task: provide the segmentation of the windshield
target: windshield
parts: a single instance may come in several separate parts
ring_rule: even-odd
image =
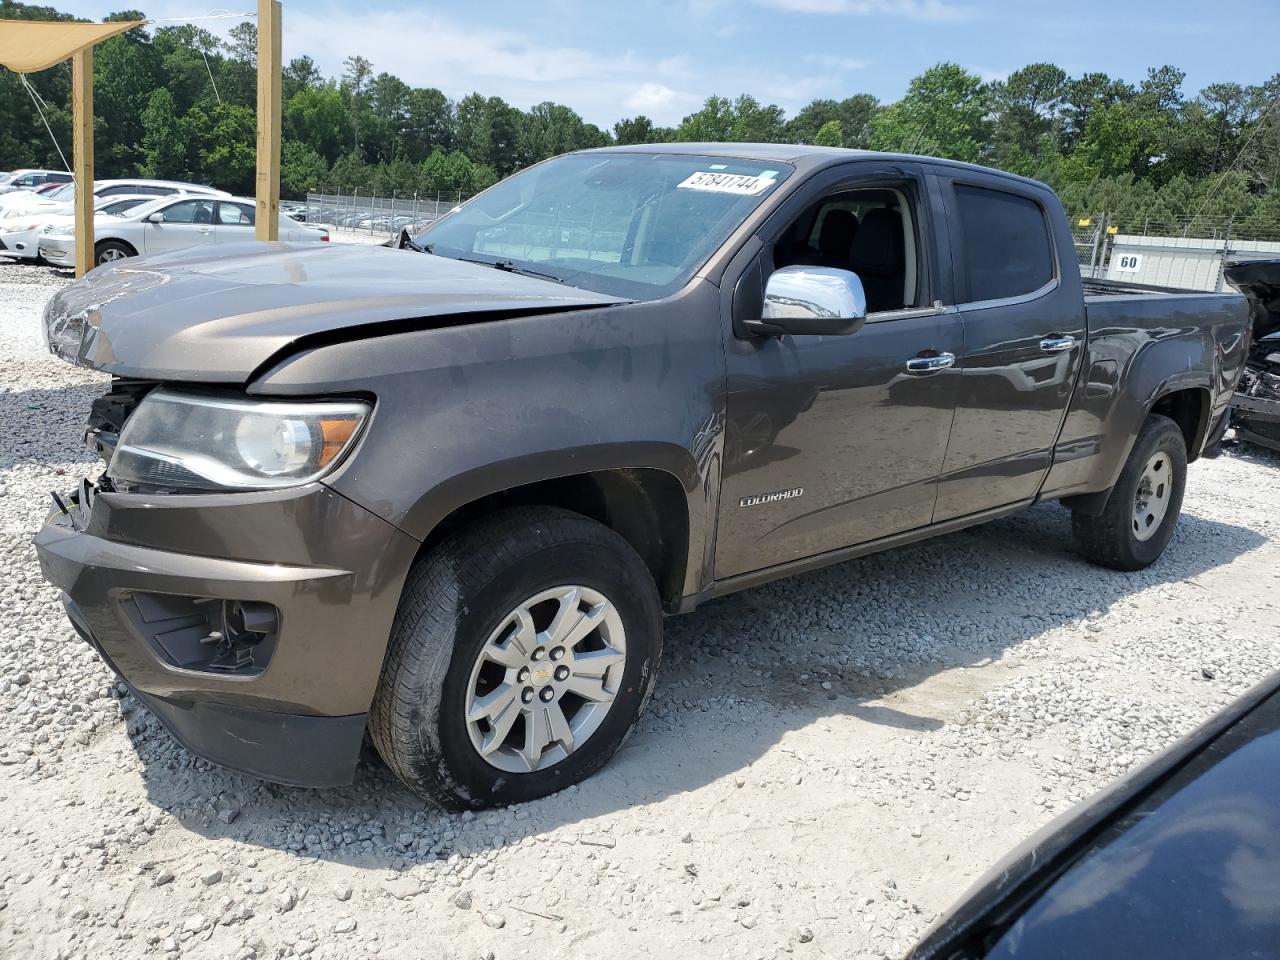
[[[69,200],[74,199],[74,182],[68,182],[62,186],[43,195],[48,199],[65,200]]]
[[[636,299],[657,299],[673,293],[686,283],[733,231],[792,170],[790,165],[713,157],[623,153],[587,153],[557,157],[507,179],[426,229],[415,241],[436,255],[499,264],[509,269],[526,270],[593,291]]]

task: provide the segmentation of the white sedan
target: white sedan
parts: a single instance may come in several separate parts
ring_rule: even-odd
[[[253,201],[245,198],[229,198],[177,196],[164,198],[130,211],[121,217],[95,217],[95,266],[138,255],[172,251],[196,246],[253,241],[256,209]],[[39,240],[39,255],[50,263],[63,266],[74,266],[74,230],[71,226],[53,225],[45,229]],[[279,239],[291,241],[329,241],[329,231],[298,223],[281,214],[279,221]]]
[[[47,227],[56,225],[63,229],[74,229],[74,214],[54,213],[42,209],[20,217],[0,219],[0,255],[10,258],[35,260],[38,255],[38,247],[40,236]],[[157,198],[153,195],[134,195],[114,196],[95,198],[95,217],[108,216],[120,216],[130,210],[145,204],[154,204]]]

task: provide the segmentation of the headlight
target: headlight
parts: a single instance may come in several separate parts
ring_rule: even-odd
[[[201,490],[257,490],[298,485],[315,480],[333,468],[352,445],[370,409],[368,404],[357,401],[325,402],[281,402],[207,396],[157,389],[148,394],[125,424],[106,473],[122,489],[140,486]]]

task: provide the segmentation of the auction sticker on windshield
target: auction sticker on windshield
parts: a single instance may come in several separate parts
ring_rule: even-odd
[[[777,182],[772,174],[768,176],[733,174],[700,171],[694,173],[676,186],[685,189],[753,196],[758,195]]]

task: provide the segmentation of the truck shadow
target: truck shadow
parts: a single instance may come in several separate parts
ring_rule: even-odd
[[[354,866],[402,870],[458,852],[476,853],[576,823],[589,833],[592,819],[739,777],[785,736],[836,717],[852,717],[899,737],[924,737],[950,723],[963,723],[965,709],[1009,674],[999,659],[1010,648],[1060,627],[1077,626],[1063,643],[1105,649],[1108,639],[1091,621],[1144,590],[1195,579],[1266,542],[1252,530],[1186,514],[1163,560],[1147,570],[1126,575],[1091,567],[1073,551],[1068,512],[1046,504],[1023,514],[921,544],[849,562],[717,601],[667,624],[663,665],[655,698],[636,734],[605,769],[570,792],[504,811],[453,816],[432,810],[395,780],[368,746],[353,787],[324,790],[295,789],[261,782],[201,762],[176,745],[146,711],[134,705],[128,728],[142,762],[148,798],[197,835],[236,840]],[[955,697],[911,697],[921,684],[955,675],[991,679],[959,687]]]

